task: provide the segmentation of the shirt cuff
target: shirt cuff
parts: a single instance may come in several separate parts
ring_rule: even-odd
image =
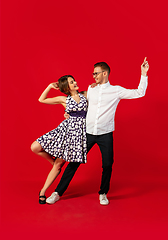
[[[141,75],[141,79],[142,81],[146,81],[148,78],[148,76],[145,76]]]

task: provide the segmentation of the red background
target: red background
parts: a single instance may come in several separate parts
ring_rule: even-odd
[[[42,1],[36,0],[22,1],[1,0],[1,154],[1,218],[3,239],[9,239],[14,236],[18,239],[56,237],[82,239],[91,236],[96,238],[133,239],[167,239],[166,225],[168,212],[167,205],[168,196],[167,191],[168,179],[167,124],[168,120],[167,107],[168,102],[167,97],[168,78],[167,69],[168,42],[167,23],[167,0],[162,0],[158,2],[137,0],[103,1],[97,0],[80,2],[76,0],[54,1],[55,0]],[[64,110],[62,106],[40,104],[37,99],[48,84],[56,81],[62,75],[71,74],[75,77],[81,90],[86,90],[89,84],[93,82],[92,76],[93,64],[99,61],[106,61],[112,69],[109,79],[111,84],[118,85],[128,88],[137,88],[140,77],[140,65],[146,55],[150,65],[149,74],[149,83],[145,98],[121,101],[116,112],[116,128],[114,139],[115,160],[110,192],[109,191],[110,206],[104,207],[99,205],[97,192],[99,188],[101,172],[101,157],[97,145],[88,153],[88,162],[85,166],[81,166],[68,189],[60,201],[53,206],[39,206],[38,201],[38,193],[50,169],[50,163],[30,152],[30,145],[36,138],[54,128],[63,120]],[[48,189],[47,196],[53,191],[59,179]],[[54,96],[59,93],[53,90],[49,96]]]

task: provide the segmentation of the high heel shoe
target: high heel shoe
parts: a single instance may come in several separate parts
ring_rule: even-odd
[[[46,196],[45,195],[41,195],[40,197],[40,191],[39,193],[39,204],[46,204]],[[42,199],[41,200],[41,198],[42,198]]]

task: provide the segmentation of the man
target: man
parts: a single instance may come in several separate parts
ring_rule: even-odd
[[[87,93],[88,105],[88,110],[86,120],[87,144],[87,153],[92,148],[95,143],[99,146],[102,156],[102,169],[103,167],[102,175],[101,184],[99,192],[99,199],[101,205],[105,205],[109,204],[109,200],[108,200],[106,195],[109,191],[113,160],[113,141],[114,121],[116,109],[118,104],[121,99],[133,99],[143,97],[145,94],[147,86],[147,74],[149,67],[148,63],[145,58],[143,63],[141,66],[141,79],[139,84],[138,89],[126,89],[120,86],[116,86],[110,85],[108,78],[110,73],[110,67],[104,62],[99,62],[94,65],[94,69],[93,76],[96,82],[96,87],[92,88],[89,86]],[[69,163],[64,172],[60,182],[54,192],[46,201],[47,203],[52,204],[59,200],[67,188],[69,184],[80,164],[81,163]]]

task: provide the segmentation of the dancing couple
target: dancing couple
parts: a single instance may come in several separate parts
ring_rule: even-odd
[[[60,78],[57,83],[50,83],[41,95],[39,99],[40,103],[53,104],[61,104],[64,106],[66,113],[66,119],[55,129],[45,134],[32,143],[31,150],[38,155],[48,160],[52,164],[52,168],[48,175],[43,187],[39,194],[39,203],[42,204],[53,204],[60,199],[60,198],[66,190],[76,171],[81,163],[86,163],[86,155],[95,144],[99,146],[102,156],[102,175],[99,193],[99,200],[101,205],[108,205],[109,201],[106,195],[109,190],[112,171],[113,159],[113,141],[114,121],[116,109],[118,104],[121,99],[133,99],[143,97],[146,91],[148,80],[147,73],[149,69],[148,61],[145,59],[141,66],[141,77],[139,85],[137,89],[128,89],[118,86],[111,85],[108,80],[110,72],[110,68],[106,62],[99,62],[94,65],[93,77],[96,83],[88,87],[88,90],[83,92],[78,92],[78,86],[73,76],[69,75],[66,75]],[[62,167],[66,161],[69,162],[55,191],[46,200],[45,192],[54,181],[60,172]],[[68,96],[60,96],[49,98],[47,96],[49,92],[53,88],[61,91]]]

